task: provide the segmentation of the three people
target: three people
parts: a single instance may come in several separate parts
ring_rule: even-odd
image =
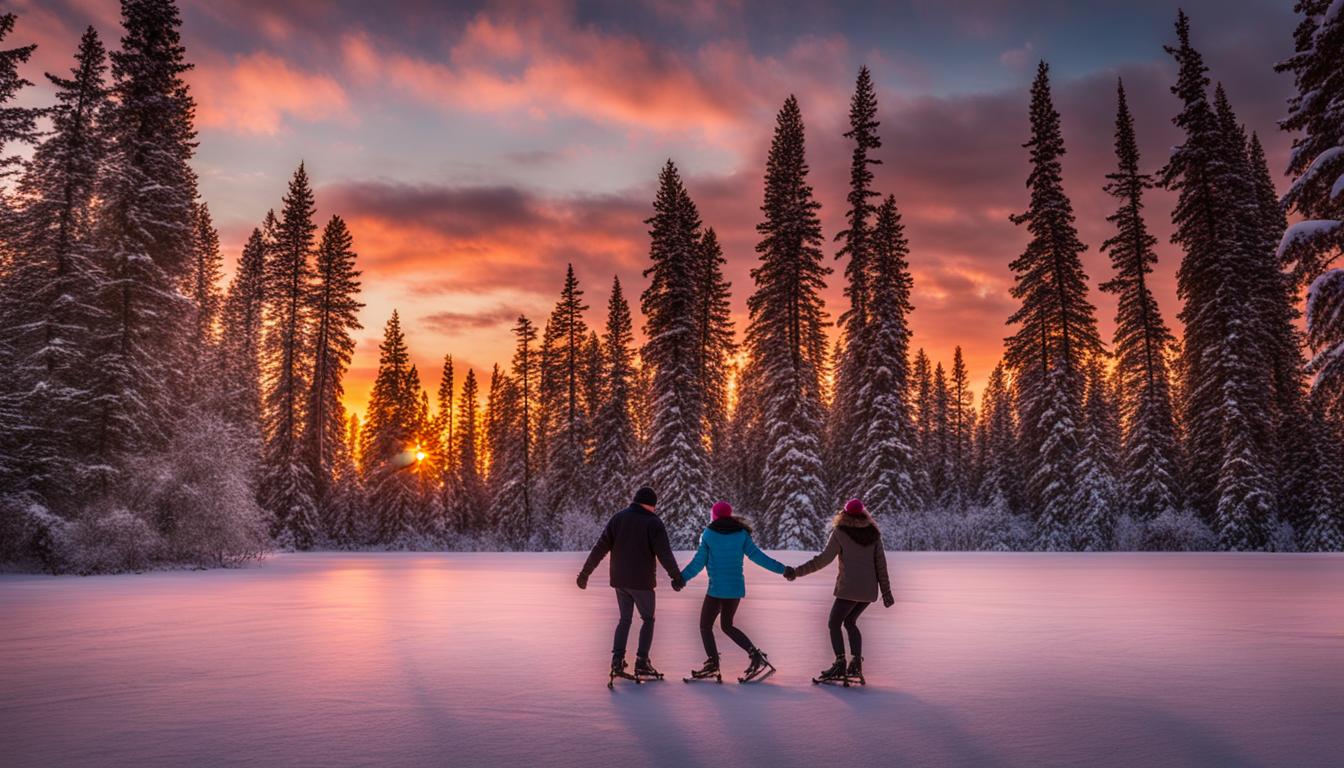
[[[860,500],[851,499],[833,521],[833,529],[823,551],[796,568],[788,567],[768,556],[754,543],[749,525],[734,517],[731,505],[721,500],[712,507],[710,525],[702,532],[697,552],[684,570],[678,570],[665,527],[655,512],[657,499],[654,491],[646,487],[638,490],[631,505],[610,519],[577,577],[577,585],[584,590],[591,574],[606,555],[611,554],[610,583],[616,594],[619,614],[613,644],[609,687],[616,676],[638,681],[663,678],[649,660],[654,627],[656,565],[662,564],[676,592],[703,570],[707,570],[709,583],[700,614],[700,632],[708,659],[691,677],[698,679],[713,677],[721,681],[720,659],[712,627],[717,619],[723,632],[749,655],[749,665],[740,681],[753,680],[774,669],[767,657],[733,621],[745,593],[744,560],[748,558],[766,570],[783,575],[788,581],[819,571],[838,558],[839,564],[828,628],[836,657],[832,666],[822,672],[819,682],[857,679],[862,682],[862,637],[857,625],[858,616],[880,595],[887,608],[894,604],[880,532]],[[626,672],[626,647],[635,609],[642,620],[633,675]],[[842,627],[848,636],[852,660],[847,665]]]
[[[749,655],[749,665],[743,674],[743,680],[755,679],[768,669],[774,671],[764,652],[755,646],[743,631],[734,626],[734,618],[745,592],[743,565],[744,557],[749,558],[760,567],[777,574],[785,574],[786,567],[761,551],[752,538],[750,525],[732,516],[732,507],[726,500],[713,504],[710,525],[702,532],[698,549],[692,560],[681,573],[682,580],[687,583],[707,567],[709,584],[700,613],[700,631],[707,658],[700,670],[692,672],[692,677],[698,679],[713,677],[721,681],[720,660],[712,626],[717,618],[724,633]]]

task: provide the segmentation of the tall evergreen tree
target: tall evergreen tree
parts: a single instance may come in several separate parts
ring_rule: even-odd
[[[969,387],[969,377],[960,346],[954,349],[954,358],[948,386],[947,422],[948,426],[948,472],[945,505],[952,509],[961,509],[968,503],[971,489],[970,484],[972,456],[973,427],[975,419],[973,394]]]
[[[931,394],[931,418],[927,444],[929,478],[931,493],[930,500],[940,506],[947,504],[950,493],[952,471],[951,460],[950,396],[946,373],[941,362],[935,365],[932,377]]]
[[[383,545],[406,546],[419,535],[422,507],[418,477],[411,470],[415,461],[414,450],[419,431],[420,406],[419,379],[409,355],[398,314],[395,310],[386,325],[380,349],[379,364],[362,429],[360,460],[363,478],[368,490],[368,509],[374,519],[375,539]]]
[[[533,462],[533,412],[539,377],[538,364],[533,346],[537,337],[535,326],[527,317],[520,316],[513,330],[516,341],[512,375],[501,379],[496,406],[497,434],[492,443],[492,458],[491,482],[493,486],[491,515],[505,543],[516,549],[527,547],[532,540],[536,519],[535,468]]]
[[[696,283],[700,294],[696,301],[696,322],[697,352],[705,437],[710,457],[710,475],[714,475],[723,451],[728,419],[729,370],[736,351],[730,301],[730,284],[723,275],[724,258],[714,228],[706,228],[699,241]]]
[[[708,504],[708,464],[703,432],[704,405],[700,374],[700,343],[695,312],[701,295],[700,266],[703,261],[700,237],[700,218],[674,164],[669,160],[661,171],[653,216],[645,221],[650,227],[650,267],[643,273],[652,280],[640,298],[648,337],[641,353],[643,364],[651,368],[651,426],[645,459],[647,480],[664,501],[659,508],[674,547],[690,547],[702,524],[703,513]]]
[[[263,341],[263,312],[265,301],[265,244],[260,229],[254,229],[244,247],[233,278],[226,292],[221,311],[221,412],[227,420],[251,439],[261,440],[261,353]]]
[[[998,510],[1008,511],[1015,507],[1019,480],[1016,458],[1017,443],[1012,394],[1005,366],[1001,360],[992,371],[983,396],[978,433],[977,458],[979,483],[977,495],[980,503]]]
[[[1095,356],[1086,363],[1086,398],[1083,406],[1084,420],[1080,462],[1076,470],[1077,484],[1074,506],[1076,513],[1072,531],[1074,547],[1084,551],[1101,551],[1109,548],[1119,499],[1115,473],[1116,461],[1113,449],[1119,437],[1119,429],[1115,416],[1101,356]]]
[[[126,456],[139,456],[167,442],[178,415],[185,375],[190,306],[178,290],[189,271],[193,249],[193,210],[197,182],[189,164],[195,148],[194,103],[182,74],[190,69],[179,37],[180,15],[172,0],[122,0],[123,34],[120,50],[111,54],[115,101],[106,121],[110,146],[104,173],[100,176],[98,238],[106,279],[99,300],[106,319],[94,336],[94,395],[100,406],[94,427],[95,454],[101,467],[116,468]]]
[[[858,480],[857,488],[868,508],[878,515],[893,516],[908,515],[919,507],[916,477],[918,438],[909,403],[910,390],[908,352],[910,333],[906,317],[913,308],[910,298],[913,282],[907,262],[908,247],[894,197],[888,196],[879,209],[874,230],[867,331],[869,371],[859,392],[859,401],[869,403],[871,415],[867,422],[862,441],[863,450],[853,455],[861,458],[857,473],[851,468]]]
[[[0,153],[11,143],[30,144],[38,139],[37,119],[41,111],[31,108],[7,106],[24,87],[32,86],[31,82],[21,76],[18,71],[19,67],[27,62],[36,48],[35,43],[15,48],[0,49]],[[8,178],[22,161],[19,155],[4,156],[0,154],[0,180]],[[17,19],[14,13],[0,14],[0,43],[13,31]]]
[[[1156,238],[1149,234],[1142,213],[1144,191],[1153,187],[1151,175],[1140,172],[1140,160],[1134,126],[1122,83],[1117,85],[1116,151],[1117,170],[1107,175],[1106,192],[1116,198],[1120,207],[1107,220],[1116,227],[1116,234],[1103,243],[1100,250],[1109,254],[1115,275],[1099,288],[1118,295],[1114,343],[1119,383],[1121,416],[1124,426],[1122,487],[1130,508],[1139,519],[1149,519],[1177,507],[1179,496],[1179,457],[1167,362],[1168,353],[1176,341],[1162,319],[1156,300],[1147,283],[1156,260]]]
[[[872,187],[874,175],[871,167],[882,163],[870,154],[882,145],[876,130],[880,124],[876,118],[877,100],[869,69],[865,66],[860,68],[850,106],[849,129],[843,136],[853,141],[845,229],[837,233],[835,240],[844,243],[836,258],[848,257],[845,269],[848,309],[838,318],[842,333],[836,361],[834,392],[829,429],[828,450],[829,475],[837,485],[838,496],[849,497],[863,488],[852,468],[853,458],[865,449],[863,444],[875,414],[872,400],[861,396],[873,366],[867,358],[873,341],[869,337],[870,301],[876,276],[872,274],[875,247],[873,218],[878,212],[872,200],[880,196]]]
[[[444,494],[443,504],[445,509],[450,509],[452,505],[451,498],[452,482],[456,469],[456,456],[454,430],[454,410],[455,376],[452,355],[445,355],[437,395],[433,449],[440,457],[440,467],[443,473],[442,479]]]
[[[912,371],[912,394],[917,444],[917,456],[915,482],[918,497],[927,505],[936,498],[933,486],[934,463],[932,459],[934,424],[933,378],[930,361],[924,349],[919,348],[915,356]]]
[[[480,462],[481,452],[480,416],[477,381],[473,370],[469,368],[465,376],[458,406],[459,425],[454,438],[453,451],[455,455],[453,481],[452,505],[450,517],[459,531],[482,531],[486,523],[488,499]]]
[[[346,419],[343,404],[343,377],[348,369],[355,346],[354,331],[363,328],[357,317],[364,304],[358,300],[360,271],[355,268],[356,256],[351,235],[344,221],[338,216],[333,216],[324,229],[316,254],[314,274],[307,300],[310,309],[313,332],[312,363],[303,428],[303,453],[313,484],[315,503],[321,508],[328,504],[342,457]]]
[[[1185,142],[1174,149],[1161,177],[1164,185],[1180,194],[1173,215],[1174,241],[1186,251],[1178,272],[1178,293],[1186,303],[1180,316],[1186,327],[1183,357],[1189,500],[1194,509],[1211,522],[1224,549],[1256,549],[1264,546],[1272,504],[1264,454],[1268,414],[1259,409],[1270,389],[1265,367],[1258,364],[1257,355],[1266,353],[1256,327],[1259,306],[1243,306],[1254,293],[1250,280],[1256,268],[1248,254],[1247,224],[1222,212],[1250,205],[1245,190],[1245,160],[1235,128],[1208,103],[1206,68],[1200,55],[1190,44],[1188,19],[1182,11],[1176,23],[1178,46],[1168,48],[1181,70],[1173,90],[1184,106],[1173,122],[1185,132]]]
[[[633,360],[633,329],[629,306],[623,294],[619,278],[614,278],[611,293],[603,342],[607,371],[603,396],[595,418],[595,441],[593,463],[594,508],[599,514],[613,512],[626,503],[634,485],[639,462],[637,437],[632,415]]]
[[[260,494],[263,506],[274,516],[273,533],[283,544],[306,550],[312,543],[317,519],[311,465],[303,460],[302,445],[306,399],[310,392],[311,363],[314,350],[312,328],[312,258],[316,228],[313,218],[315,203],[304,165],[300,164],[289,184],[269,261],[264,265],[268,307],[263,353],[265,399],[263,415],[265,446]]]
[[[109,103],[105,84],[106,56],[97,34],[90,27],[82,36],[71,79],[46,75],[55,90],[56,104],[49,112],[52,124],[51,134],[36,148],[16,189],[19,206],[11,226],[0,224],[0,237],[15,256],[5,271],[0,257],[0,365],[8,372],[0,389],[0,450],[9,460],[0,460],[0,482],[7,487],[35,489],[52,507],[83,494],[91,472],[83,459],[89,452],[90,417],[97,410],[87,384],[93,353],[91,335],[104,321],[97,302],[102,277],[91,232],[95,213],[95,187],[107,153],[102,121]],[[0,51],[0,105],[13,95],[17,51]],[[1,136],[21,136],[14,123],[23,121],[21,108],[0,107]],[[0,40],[14,22],[11,15],[0,18]]]
[[[551,340],[542,374],[548,396],[548,417],[546,443],[548,453],[543,484],[546,494],[546,519],[540,530],[547,547],[557,545],[561,522],[569,515],[578,513],[586,507],[587,433],[582,388],[588,330],[582,313],[590,307],[583,303],[583,295],[571,263],[568,267],[560,298],[546,327]]]
[[[791,95],[780,109],[767,163],[762,223],[758,223],[760,263],[751,272],[757,291],[749,298],[750,323],[746,337],[752,365],[759,368],[759,391],[750,394],[762,400],[766,455],[762,484],[766,539],[785,549],[815,547],[828,508],[821,461],[821,440],[823,428],[822,379],[826,372],[825,314],[820,293],[829,270],[823,263],[821,225],[808,177],[802,116],[796,99]]]
[[[213,399],[218,380],[217,327],[222,298],[218,289],[222,273],[222,256],[220,252],[219,239],[207,206],[203,201],[194,206],[194,245],[190,267],[182,292],[191,299],[191,335],[187,345],[187,398],[194,403],[202,403],[209,399]]]
[[[1007,341],[1005,360],[1013,369],[1018,384],[1020,433],[1029,476],[1028,495],[1038,513],[1038,545],[1048,549],[1066,548],[1071,504],[1075,492],[1073,471],[1078,462],[1084,373],[1083,361],[1102,350],[1093,308],[1087,298],[1087,284],[1080,257],[1086,247],[1078,238],[1071,204],[1062,187],[1061,158],[1065,151],[1058,112],[1054,109],[1050,92],[1048,64],[1041,62],[1031,92],[1032,139],[1023,146],[1030,150],[1032,169],[1027,181],[1031,199],[1027,212],[1013,217],[1014,223],[1026,225],[1031,238],[1024,252],[1011,266],[1017,277],[1011,294],[1023,304],[1008,320],[1020,327]]]

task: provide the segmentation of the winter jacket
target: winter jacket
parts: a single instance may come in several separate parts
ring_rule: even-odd
[[[696,554],[680,575],[687,583],[703,569],[707,567],[709,583],[707,595],[717,598],[745,598],[745,586],[743,570],[743,557],[747,557],[761,567],[778,574],[783,574],[785,566],[767,555],[757,546],[751,536],[750,528],[738,520],[728,516],[715,521],[702,533]]]
[[[585,578],[592,573],[605,555],[610,551],[610,587],[624,589],[653,590],[656,585],[655,560],[661,564],[675,583],[681,576],[663,523],[657,515],[640,505],[633,504],[611,518],[590,553],[581,572]]]
[[[869,517],[841,514],[836,517],[833,530],[823,552],[794,569],[797,577],[819,571],[839,556],[839,564],[834,596],[841,599],[862,602],[875,602],[879,595],[879,586],[883,597],[891,594],[885,555],[883,550],[880,532]]]

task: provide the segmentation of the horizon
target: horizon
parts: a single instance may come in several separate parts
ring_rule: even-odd
[[[1174,64],[1161,46],[1174,40],[1175,2],[1080,8],[1038,1],[1014,10],[999,2],[912,3],[881,13],[798,3],[797,11],[761,19],[749,3],[695,3],[681,20],[672,4],[483,5],[449,10],[410,1],[385,17],[360,12],[359,4],[266,6],[240,0],[224,3],[183,2],[183,30],[199,132],[195,168],[219,232],[228,278],[249,232],[279,200],[301,160],[315,183],[319,224],[337,213],[349,223],[363,276],[361,331],[345,385],[347,410],[363,417],[384,323],[397,308],[427,390],[436,388],[444,354],[453,354],[459,381],[470,366],[480,377],[512,357],[511,325],[520,313],[543,325],[572,261],[587,301],[590,327],[601,327],[612,274],[620,276],[642,340],[639,306],[657,172],[667,158],[677,163],[706,225],[716,228],[724,247],[738,338],[745,327],[765,157],[775,112],[790,93],[798,95],[807,129],[808,157],[830,255],[843,213],[850,152],[843,134],[857,68],[869,65],[878,91],[878,191],[895,195],[906,225],[914,281],[911,347],[949,366],[955,345],[963,346],[977,402],[1009,331],[1011,262],[1028,239],[1007,217],[1026,208],[1028,87],[1038,59],[1047,60],[1065,135],[1064,182],[1075,206],[1093,304],[1108,344],[1114,323],[1115,298],[1096,289],[1112,272],[1098,245],[1109,233],[1114,202],[1100,190],[1112,166],[1116,78],[1123,78],[1137,125],[1144,171],[1155,174],[1177,140]],[[1269,2],[1239,3],[1235,13],[1218,12],[1215,2],[1184,3],[1214,82],[1223,81],[1239,114],[1264,143],[1280,192],[1290,137],[1276,128],[1293,84],[1266,65],[1291,52],[1292,8]],[[48,105],[52,93],[41,72],[67,72],[81,30],[92,23],[112,48],[120,37],[118,9],[73,1],[18,0],[16,38],[40,46],[21,72],[37,84],[18,103]],[[1147,220],[1159,240],[1154,289],[1163,313],[1179,333],[1174,276],[1181,252],[1169,242],[1172,194],[1154,189],[1147,197]],[[839,270],[824,293],[832,322],[843,308]]]

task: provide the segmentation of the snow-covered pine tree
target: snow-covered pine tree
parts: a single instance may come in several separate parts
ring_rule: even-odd
[[[1184,106],[1173,122],[1186,133],[1184,143],[1174,149],[1161,175],[1163,186],[1178,192],[1173,241],[1186,251],[1178,272],[1178,293],[1185,303],[1180,316],[1186,328],[1182,362],[1189,506],[1211,523],[1223,549],[1259,549],[1265,544],[1271,510],[1270,485],[1265,469],[1270,381],[1261,357],[1269,352],[1259,331],[1260,306],[1253,303],[1254,260],[1249,256],[1247,217],[1228,217],[1227,210],[1254,210],[1245,184],[1246,168],[1242,139],[1233,119],[1220,117],[1208,101],[1206,69],[1201,56],[1190,44],[1188,17],[1180,11],[1176,26],[1179,45],[1167,48],[1179,65],[1178,81],[1172,89]]]
[[[307,299],[313,331],[312,368],[304,413],[302,451],[313,485],[314,500],[323,518],[337,479],[346,426],[346,418],[343,403],[343,377],[348,369],[355,346],[354,331],[362,328],[357,315],[364,305],[358,298],[360,285],[352,237],[343,219],[334,215],[325,227],[316,253],[313,278]]]
[[[1298,536],[1303,551],[1344,551],[1344,435],[1337,421],[1332,419],[1326,412],[1324,398],[1314,397],[1309,401],[1311,434],[1306,443],[1312,450],[1308,502],[1309,516]]]
[[[913,282],[907,262],[908,246],[894,197],[888,196],[879,208],[874,228],[870,268],[866,358],[869,366],[857,399],[868,404],[870,414],[864,435],[855,443],[860,450],[849,457],[849,470],[858,480],[856,487],[868,509],[887,519],[907,516],[920,508],[915,479],[917,432],[910,412],[908,347],[910,335],[907,318],[913,308],[910,298]]]
[[[488,499],[481,466],[481,419],[478,386],[474,370],[469,368],[464,378],[458,408],[459,424],[455,432],[453,449],[454,459],[452,505],[449,509],[449,519],[459,532],[478,532],[484,530],[487,519]]]
[[[56,105],[50,109],[51,133],[35,150],[17,186],[18,206],[8,224],[0,224],[0,235],[14,259],[0,272],[0,365],[8,372],[0,386],[0,456],[0,486],[37,491],[54,509],[83,495],[90,474],[83,460],[89,452],[90,417],[97,411],[87,385],[92,349],[91,335],[102,320],[97,302],[102,278],[92,237],[95,186],[107,151],[101,120],[107,108],[106,55],[96,32],[90,27],[82,36],[71,79],[46,75],[55,91]],[[0,52],[0,105],[13,95],[15,50]],[[0,40],[14,22],[11,15],[0,18]],[[10,123],[23,118],[9,115],[19,108],[5,107],[3,120]],[[0,135],[16,136],[12,125]],[[0,200],[0,217],[6,204]]]
[[[232,280],[226,292],[221,311],[220,345],[221,349],[220,408],[225,419],[249,438],[259,442],[261,438],[260,416],[261,412],[261,353],[263,337],[263,314],[265,290],[265,261],[266,247],[260,229],[254,229],[244,247]]]
[[[422,507],[418,478],[413,470],[415,442],[419,429],[419,380],[407,348],[398,313],[394,311],[386,326],[380,349],[379,365],[362,429],[360,459],[361,471],[367,491],[368,514],[374,519],[375,541],[386,546],[405,546],[417,539]]]
[[[363,502],[363,493],[357,466],[356,448],[360,432],[360,422],[357,415],[351,414],[348,420],[340,444],[333,450],[333,465],[331,485],[326,501],[320,509],[322,531],[326,545],[340,547],[351,547],[367,543],[369,538],[367,529],[367,517]]]
[[[558,545],[562,522],[568,515],[582,512],[586,508],[588,433],[582,387],[588,329],[582,313],[590,308],[583,301],[583,293],[570,263],[560,297],[547,325],[547,342],[542,374],[547,417],[544,427],[547,455],[542,483],[545,493],[545,516],[538,531],[545,547],[549,548]]]
[[[189,402],[197,405],[216,400],[220,377],[217,337],[221,298],[219,288],[222,272],[222,255],[220,251],[219,238],[206,203],[201,201],[195,204],[193,212],[194,230],[191,264],[182,292],[191,299],[191,333],[187,348],[187,384],[186,397]]]
[[[633,329],[629,306],[617,277],[613,281],[603,342],[607,370],[603,396],[594,420],[593,491],[593,508],[598,516],[611,514],[625,506],[634,490],[636,473],[639,466],[638,441],[632,417],[631,399],[635,373],[633,369]]]
[[[0,181],[12,176],[23,159],[18,155],[3,156],[3,152],[10,143],[33,144],[39,136],[37,121],[41,111],[33,108],[6,106],[23,88],[34,85],[19,74],[18,68],[28,61],[37,45],[31,44],[14,48],[0,49]],[[17,18],[13,13],[0,14],[0,44],[13,32]]]
[[[445,355],[439,384],[436,395],[436,410],[434,420],[434,439],[430,447],[436,455],[440,457],[438,463],[443,475],[441,479],[443,494],[442,504],[445,510],[452,509],[453,503],[451,497],[453,480],[456,468],[456,457],[454,433],[454,395],[456,386],[452,354]]]
[[[650,227],[650,267],[643,273],[652,280],[640,298],[648,337],[641,354],[643,364],[651,369],[651,422],[645,460],[647,482],[660,496],[659,514],[663,518],[674,548],[691,547],[702,526],[709,499],[708,459],[703,434],[704,403],[700,375],[700,340],[697,334],[697,306],[701,297],[700,279],[702,258],[699,214],[671,160],[661,170],[653,216],[645,221]]]
[[[263,506],[273,517],[272,533],[282,545],[305,549],[312,545],[316,522],[316,503],[310,466],[303,458],[302,441],[314,348],[312,328],[312,255],[317,227],[313,220],[315,204],[305,167],[302,162],[292,177],[265,266],[266,301],[266,323],[263,346],[263,428],[265,443],[259,494]]]
[[[607,369],[600,336],[594,327],[589,333],[583,347],[583,353],[580,368],[580,397],[582,404],[581,422],[584,427],[583,441],[587,451],[587,459],[591,471],[591,459],[594,446],[596,417],[601,404],[606,383]],[[590,475],[586,482],[587,489],[591,490],[592,479]]]
[[[872,273],[875,205],[873,201],[880,194],[872,188],[874,175],[871,167],[882,163],[870,154],[881,147],[878,129],[876,94],[868,68],[864,65],[859,71],[850,105],[849,129],[843,136],[853,141],[845,228],[836,234],[835,241],[844,243],[835,258],[848,258],[844,271],[847,283],[845,291],[850,306],[838,317],[842,332],[836,357],[835,378],[826,443],[828,476],[835,485],[833,489],[837,497],[846,498],[866,490],[865,482],[854,468],[855,460],[866,450],[865,441],[872,421],[875,417],[873,400],[861,396],[874,366],[866,358],[874,341],[868,338],[870,292],[875,277]]]
[[[917,442],[915,474],[915,485],[918,497],[922,502],[924,508],[928,508],[936,498],[933,486],[934,463],[933,458],[933,439],[935,424],[935,412],[933,394],[933,383],[931,363],[924,349],[920,348],[916,353],[912,369],[912,396]]]
[[[190,304],[179,290],[189,271],[193,247],[193,207],[196,196],[196,177],[189,164],[194,152],[193,101],[182,75],[189,69],[179,37],[180,15],[173,0],[122,0],[123,35],[120,50],[111,53],[114,101],[105,122],[111,147],[100,178],[97,236],[102,269],[107,276],[99,299],[104,318],[93,339],[94,396],[100,406],[94,421],[94,465],[105,469],[109,481],[125,457],[145,455],[166,444],[177,419],[186,372]]]
[[[1086,397],[1083,407],[1084,420],[1080,461],[1076,469],[1077,484],[1073,506],[1075,513],[1072,529],[1073,547],[1083,551],[1101,551],[1109,549],[1119,500],[1115,471],[1117,463],[1114,451],[1119,432],[1106,379],[1102,356],[1094,355],[1086,364]]]
[[[1020,434],[1028,482],[1027,499],[1038,521],[1038,546],[1047,549],[1067,549],[1075,487],[1074,471],[1080,458],[1082,419],[1080,409],[1084,388],[1084,360],[1102,350],[1094,310],[1087,297],[1087,280],[1080,257],[1086,246],[1078,239],[1072,206],[1062,187],[1061,158],[1065,152],[1058,113],[1054,109],[1050,92],[1048,64],[1041,61],[1031,91],[1032,138],[1024,146],[1029,149],[1032,167],[1027,183],[1031,195],[1027,212],[1012,217],[1015,224],[1026,225],[1031,238],[1023,254],[1010,265],[1017,277],[1011,294],[1023,304],[1007,321],[1020,327],[1007,341],[1005,358],[1017,382]]]
[[[731,285],[723,275],[724,256],[714,228],[706,228],[700,239],[698,250],[698,272],[697,285],[700,294],[696,302],[698,362],[705,438],[708,448],[710,485],[715,489],[723,485],[718,477],[719,462],[723,457],[725,434],[728,427],[728,397],[730,369],[736,350],[730,300]]]
[[[947,391],[947,468],[946,487],[943,497],[943,505],[950,510],[963,510],[968,503],[971,493],[973,426],[975,421],[974,396],[969,387],[969,377],[960,345],[954,349],[954,358]]]
[[[536,326],[526,317],[520,315],[513,331],[516,340],[512,376],[499,376],[497,388],[492,381],[492,391],[496,392],[495,414],[497,434],[491,440],[491,519],[497,528],[503,543],[515,549],[524,549],[532,544],[537,517],[536,477],[533,446],[533,416],[540,372],[534,345],[537,338]]]
[[[1109,175],[1105,191],[1117,199],[1120,208],[1106,219],[1116,227],[1116,234],[1102,243],[1101,250],[1109,254],[1115,275],[1099,289],[1118,295],[1114,340],[1121,420],[1124,426],[1121,484],[1128,509],[1141,520],[1150,520],[1164,512],[1177,510],[1180,486],[1179,455],[1167,360],[1175,339],[1164,322],[1155,299],[1147,283],[1156,260],[1156,239],[1148,231],[1142,214],[1144,191],[1153,187],[1151,175],[1140,172],[1140,160],[1134,126],[1122,82],[1117,85],[1116,151],[1117,169]]]
[[[930,430],[927,436],[926,447],[930,489],[930,503],[941,510],[948,501],[952,471],[951,458],[950,396],[946,373],[940,361],[935,366],[932,378],[930,401]]]
[[[761,399],[766,458],[762,474],[765,538],[776,546],[790,549],[815,547],[829,508],[821,458],[824,413],[821,382],[828,364],[824,327],[827,321],[820,293],[830,269],[824,265],[819,207],[808,181],[803,122],[796,98],[790,94],[779,112],[767,163],[762,223],[758,223],[760,263],[750,272],[757,287],[748,304],[751,318],[746,338],[752,365],[758,368],[758,390],[744,394]]]
[[[982,401],[979,427],[977,431],[978,503],[993,509],[1008,511],[1016,509],[1020,479],[1016,463],[1017,443],[1012,394],[1005,365],[1001,360],[991,372]]]

